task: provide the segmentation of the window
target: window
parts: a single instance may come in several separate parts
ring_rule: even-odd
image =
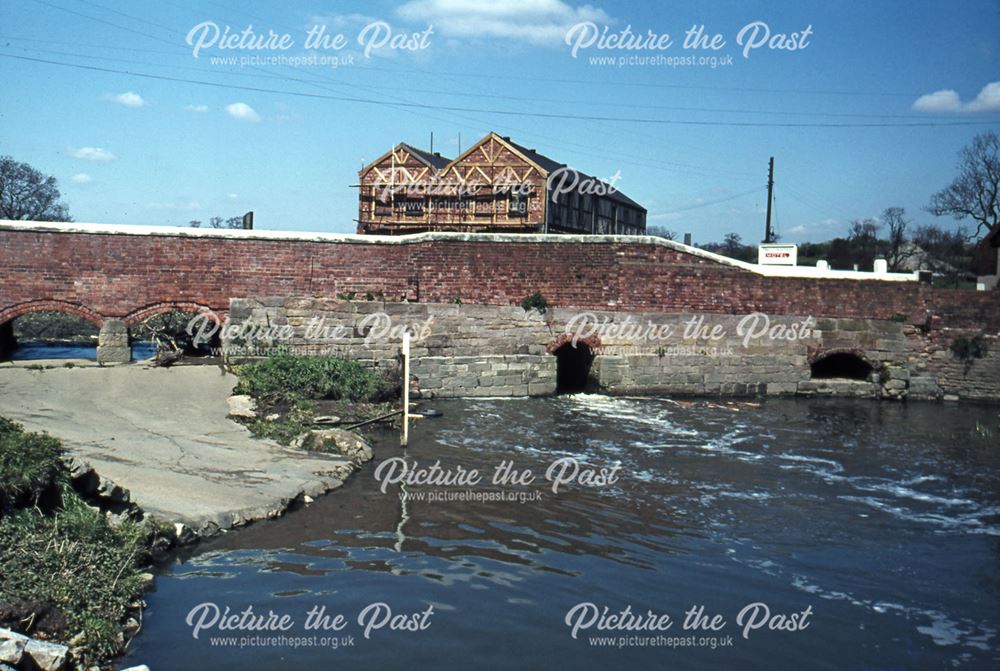
[[[375,194],[375,216],[380,217],[392,217],[392,203],[390,197],[379,194]]]
[[[528,195],[518,192],[511,192],[508,201],[508,216],[517,217],[526,217],[528,214]]]
[[[402,205],[405,216],[423,216],[424,210],[424,203],[423,199],[411,198],[402,199]]]
[[[475,216],[492,216],[494,207],[492,195],[487,193],[478,193],[475,198],[475,208],[474,212]]]

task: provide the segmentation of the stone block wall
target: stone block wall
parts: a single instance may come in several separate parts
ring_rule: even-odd
[[[812,318],[808,315],[774,316],[644,312],[582,311],[558,308],[542,313],[505,306],[381,302],[302,297],[267,297],[232,300],[223,345],[232,361],[268,354],[270,346],[282,345],[299,354],[335,355],[354,359],[398,377],[402,329],[412,331],[412,375],[422,397],[533,396],[555,394],[560,347],[572,347],[572,335],[595,353],[590,373],[591,389],[614,394],[663,394],[689,396],[825,395],[900,399],[981,398],[997,397],[999,357],[995,352],[970,364],[959,360],[950,352],[948,336],[937,342],[920,329],[900,321],[847,318]],[[813,379],[811,363],[837,351],[854,354],[873,368],[866,380]],[[267,328],[279,338],[249,343],[234,334]]]

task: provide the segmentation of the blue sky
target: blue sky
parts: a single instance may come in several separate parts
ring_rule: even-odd
[[[954,176],[957,151],[979,131],[1000,128],[1000,10],[998,2],[645,2],[549,0],[412,0],[408,2],[298,2],[51,0],[0,0],[0,151],[56,176],[76,221],[172,225],[255,210],[257,228],[354,232],[357,169],[401,140],[427,148],[433,131],[436,150],[450,156],[492,130],[601,178],[619,174],[618,188],[649,208],[649,224],[692,233],[696,242],[717,240],[730,230],[753,242],[762,237],[767,158],[776,156],[776,228],[787,241],[822,240],[844,233],[850,219],[878,215],[886,206],[904,206],[918,225],[936,219],[921,209]],[[252,25],[255,34],[288,34],[293,44],[288,50],[203,47],[196,59],[187,34],[204,21],[240,33]],[[340,65],[223,64],[212,58],[306,55],[304,39],[316,24],[345,37],[345,47],[321,53],[339,59]],[[614,35],[629,26],[633,34],[673,40],[667,49],[618,49],[581,46],[574,58],[566,31],[583,22]],[[737,45],[740,29],[761,20],[777,45],[798,46],[797,50]],[[726,42],[717,50],[684,48],[685,31],[697,24]],[[376,21],[365,37],[399,39],[400,48],[376,47],[367,56],[357,38]],[[687,58],[716,57],[717,66],[677,63]],[[617,60],[635,56],[645,64]]]

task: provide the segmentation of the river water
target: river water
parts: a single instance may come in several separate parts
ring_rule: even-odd
[[[257,524],[201,546],[193,556],[172,565],[161,575],[125,664],[147,663],[155,671],[200,669],[455,668],[504,669],[719,668],[880,669],[1000,668],[1000,408],[985,406],[805,399],[742,403],[629,399],[577,394],[547,399],[474,400],[437,403],[444,416],[416,423],[405,452],[386,436],[376,448],[376,459],[337,491],[274,522]],[[485,478],[475,485],[412,485],[380,487],[378,464],[402,455],[417,467],[477,469]],[[209,602],[223,611],[288,614],[292,627],[284,632],[221,630]],[[668,629],[599,629],[591,614],[609,611],[671,616]],[[556,459],[573,457],[581,471],[555,493],[544,475]],[[347,620],[340,631],[307,630],[307,612],[320,607]],[[503,461],[537,476],[530,485],[488,482]],[[723,619],[714,631],[684,628],[685,613],[695,605]],[[583,484],[585,470],[611,469],[611,482]],[[415,500],[419,496],[456,496],[487,498],[487,492],[515,500]],[[385,623],[385,608],[364,609],[381,601],[399,618]],[[392,629],[391,624],[412,625],[417,631]]]
[[[82,359],[89,360],[96,360],[96,354],[97,346],[96,342],[78,342],[68,341],[64,342],[48,341],[27,341],[19,343],[12,356],[14,360]],[[155,344],[148,341],[136,341],[131,344],[133,360],[139,360],[149,358],[155,355]]]

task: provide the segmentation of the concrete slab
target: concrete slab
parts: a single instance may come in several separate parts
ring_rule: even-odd
[[[18,367],[0,367],[0,414],[21,423],[30,430],[45,431],[63,440],[69,453],[87,461],[101,475],[131,491],[131,499],[146,512],[169,522],[181,521],[199,531],[217,525],[222,528],[279,514],[299,495],[315,496],[339,486],[352,465],[346,459],[307,453],[253,438],[248,430],[227,418],[227,399],[237,378],[214,366],[184,366],[162,368],[128,365],[111,367],[54,368],[40,370]]]

